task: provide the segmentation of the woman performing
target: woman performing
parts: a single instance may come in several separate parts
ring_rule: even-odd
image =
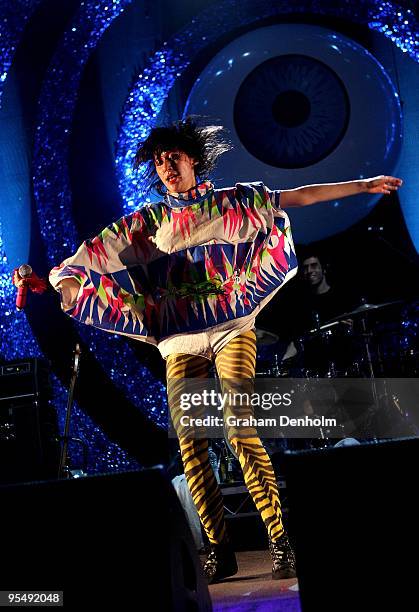
[[[189,437],[179,425],[179,397],[184,379],[207,378],[213,362],[221,383],[233,379],[249,386],[255,375],[256,340],[254,328],[256,315],[284,284],[296,274],[297,264],[288,218],[283,209],[310,205],[363,192],[387,194],[400,187],[402,180],[388,176],[339,183],[311,185],[289,190],[271,190],[260,182],[238,183],[233,187],[215,188],[208,178],[219,156],[230,148],[220,126],[199,126],[191,117],[170,126],[155,128],[139,146],[135,158],[135,166],[144,168],[149,188],[157,188],[161,201],[143,204],[139,209],[108,226],[96,237],[83,243],[75,254],[50,272],[50,283],[61,293],[62,309],[78,321],[156,345],[167,365],[168,399],[171,418],[178,435],[186,479],[212,550],[203,568],[210,583],[237,573],[236,559],[226,532],[222,497],[208,459],[208,440]],[[283,526],[277,484],[270,460],[254,428],[225,428],[228,440],[238,457],[248,489],[267,529],[275,579],[287,578],[296,576],[294,555]],[[234,406],[226,406],[224,415],[237,410]]]

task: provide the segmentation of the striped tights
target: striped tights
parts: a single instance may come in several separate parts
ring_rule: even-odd
[[[220,543],[225,533],[223,499],[208,458],[208,439],[195,439],[185,434],[178,420],[185,413],[180,406],[179,398],[183,388],[183,379],[208,378],[211,362],[204,357],[186,354],[171,354],[167,360],[167,375],[169,408],[173,424],[179,438],[180,449],[186,477],[190,491],[208,539],[213,544]],[[263,446],[255,428],[251,427],[231,427],[225,428],[228,441],[236,453],[242,469],[245,483],[266,527],[268,534],[273,541],[277,541],[284,531],[277,483],[270,459]],[[228,380],[228,390],[243,393],[252,393],[256,359],[256,336],[253,330],[236,337],[216,354],[215,364],[222,391],[226,391],[226,385]],[[224,409],[224,420],[230,415],[242,418],[252,416],[251,406],[235,406],[227,404]]]

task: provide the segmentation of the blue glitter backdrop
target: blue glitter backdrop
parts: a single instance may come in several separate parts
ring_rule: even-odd
[[[42,0],[17,0],[9,2],[2,2],[1,6],[0,25],[0,104],[4,84],[19,42],[20,37],[31,15],[37,7],[41,4]]]
[[[268,17],[293,12],[335,16],[365,25],[389,38],[396,46],[415,60],[419,62],[419,31],[418,24],[411,11],[393,2],[363,1],[357,6],[354,2],[302,1],[297,6],[288,2],[261,0],[226,0],[211,6],[191,21],[189,25],[163,45],[151,58],[129,94],[123,114],[115,162],[124,203],[124,213],[135,208],[144,196],[141,176],[132,174],[132,161],[136,146],[157,122],[171,88],[200,51],[237,26],[244,26]],[[47,73],[40,100],[38,125],[33,162],[33,183],[41,230],[50,264],[54,266],[76,249],[79,241],[71,214],[71,194],[67,165],[72,120],[80,79],[88,57],[114,19],[120,15],[133,0],[91,0],[80,3],[80,8],[67,29]],[[79,332],[116,385],[124,390],[131,401],[161,426],[166,426],[166,401],[164,388],[137,359],[125,341],[80,325]],[[6,255],[1,253],[1,351],[7,360],[16,356],[41,354],[24,315],[14,311],[14,295]],[[0,95],[21,34],[31,14],[42,0],[12,0],[2,3],[2,10],[8,19],[0,22]],[[103,450],[95,461],[95,466],[114,467],[123,464],[126,459],[102,437],[97,446]],[[80,415],[90,436],[101,436],[85,416]]]
[[[15,306],[16,290],[11,281],[12,270],[8,262],[1,238],[2,233],[0,224],[0,350],[2,358],[7,361],[18,359],[24,357],[43,357],[42,352],[33,334],[24,312],[17,312]],[[138,463],[130,458],[119,446],[109,440],[95,423],[75,403],[73,413],[71,434],[85,442],[88,449],[88,472],[93,473],[121,469],[133,469],[138,467]],[[0,56],[0,105],[3,86],[21,35],[30,16],[41,2],[35,1],[3,2],[0,26],[0,39],[1,43]],[[64,430],[65,411],[68,392],[55,375],[52,375],[53,405],[57,409],[60,431]],[[82,465],[82,455],[80,447],[71,445],[71,456],[74,467]]]

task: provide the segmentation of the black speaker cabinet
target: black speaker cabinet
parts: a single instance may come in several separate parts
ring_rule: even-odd
[[[64,608],[70,609],[151,610],[183,612],[208,612],[212,610],[208,590],[189,528],[184,514],[172,485],[160,467],[146,470],[91,476],[78,479],[0,486],[0,500],[2,532],[1,549],[0,590],[63,590]]]
[[[358,610],[411,610],[418,608],[417,579],[418,524],[419,506],[417,494],[419,439],[415,438],[312,451],[287,453],[285,457],[285,473],[288,491],[290,532],[296,546],[297,568],[303,612]]]
[[[36,358],[31,358],[0,365],[0,483],[11,483],[51,478],[57,476],[60,450],[58,439],[58,428],[56,411],[52,404],[49,380],[49,367],[46,361]]]

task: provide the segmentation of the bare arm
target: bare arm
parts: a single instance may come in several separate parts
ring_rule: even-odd
[[[80,282],[74,278],[66,278],[61,280],[57,287],[61,293],[62,299],[62,304],[64,311],[74,306],[80,287]],[[19,274],[18,270],[14,270],[13,281],[15,286],[19,287],[24,285],[25,281]]]
[[[367,179],[335,183],[309,185],[289,190],[281,190],[280,203],[281,208],[306,206],[320,202],[338,199],[345,197],[362,193],[373,193],[389,194],[393,191],[396,191],[402,184],[402,180],[395,177],[383,175]]]
[[[57,287],[59,288],[62,298],[62,306],[64,310],[67,310],[73,306],[76,300],[80,287],[80,282],[73,278],[66,278],[61,280]]]

